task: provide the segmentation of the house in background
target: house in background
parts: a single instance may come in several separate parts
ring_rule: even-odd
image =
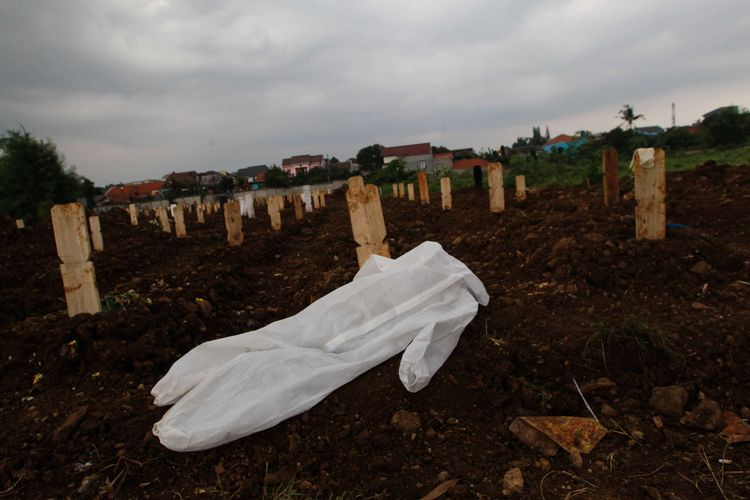
[[[269,169],[268,165],[262,164],[261,165],[257,165],[245,167],[238,170],[235,175],[238,178],[246,179],[249,183],[260,183],[264,182],[266,174]]]
[[[389,147],[383,147],[381,150],[381,156],[383,159],[383,165],[387,165],[392,161],[396,159],[402,159],[406,164],[406,170],[419,170],[432,171],[433,165],[433,157],[430,143],[421,143],[417,144]]]
[[[650,137],[654,137],[664,133],[666,131],[662,127],[658,126],[649,126],[645,127],[634,127],[633,129],[634,133]]]
[[[487,160],[477,157],[473,158],[454,159],[452,163],[452,168],[457,170],[461,170],[472,169],[475,167],[486,168],[489,162]]]
[[[586,142],[586,136],[584,132],[580,132],[573,136],[561,134],[553,138],[542,145],[542,150],[547,153],[550,153],[556,151],[566,151],[575,149]]]
[[[321,168],[325,166],[325,160],[322,154],[316,155],[311,155],[308,154],[304,155],[299,155],[288,158],[284,158],[282,161],[282,170],[295,177],[300,171],[307,172],[314,168]]]
[[[162,177],[166,184],[174,183],[178,185],[187,186],[196,185],[198,181],[198,175],[196,171],[186,171],[184,172],[173,172]]]
[[[115,204],[123,204],[148,199],[157,196],[166,182],[159,180],[147,180],[118,185],[109,187],[104,194],[107,202]]]
[[[453,152],[446,152],[442,153],[433,153],[433,168],[437,170],[443,170],[452,168],[453,160]]]
[[[208,187],[214,187],[220,185],[223,174],[216,171],[210,170],[208,171],[197,174],[198,181],[201,186]]]
[[[724,112],[739,113],[739,106],[735,105],[728,105],[730,106],[725,106],[717,108],[706,113],[702,115],[704,120],[711,117],[718,115]]]

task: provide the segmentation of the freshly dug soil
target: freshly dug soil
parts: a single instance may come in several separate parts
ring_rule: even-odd
[[[258,219],[244,221],[245,242],[241,247],[228,248],[222,215],[213,213],[202,226],[188,213],[187,239],[177,239],[143,218],[135,228],[122,210],[100,216],[106,250],[93,258],[106,312],[67,318],[51,227],[47,224],[18,231],[10,219],[1,220],[0,245],[4,261],[0,273],[0,496],[12,498],[87,497],[156,498],[272,498],[285,489],[313,498],[419,498],[448,479],[458,479],[445,498],[502,498],[504,473],[514,466],[520,468],[525,481],[520,496],[535,498],[742,498],[750,495],[750,443],[727,444],[716,428],[662,414],[650,402],[653,387],[680,385],[687,391],[686,411],[711,399],[723,410],[750,418],[750,168],[708,164],[689,172],[668,175],[667,240],[635,241],[633,187],[623,180],[624,202],[615,209],[604,208],[600,188],[548,189],[530,193],[527,202],[515,202],[508,191],[506,213],[489,214],[487,195],[467,190],[453,192],[453,211],[441,211],[439,193],[433,193],[430,205],[388,198],[382,200],[392,255],[396,257],[426,240],[436,241],[475,272],[492,297],[465,331],[457,348],[426,389],[411,395],[399,384],[397,356],[339,389],[316,407],[273,428],[209,451],[181,454],[164,449],[150,430],[166,409],[154,407],[148,391],[181,355],[204,341],[253,330],[296,313],[320,297],[350,281],[358,269],[343,192],[328,198],[327,206],[298,223],[289,204],[283,213],[283,231],[273,233],[264,207],[256,208]],[[590,416],[572,380],[583,386],[587,402],[609,432],[578,468],[563,450],[549,460],[515,438],[508,427],[517,416],[550,415]],[[402,409],[420,418],[415,432],[398,431],[390,421]],[[603,377],[601,387],[585,385]]]

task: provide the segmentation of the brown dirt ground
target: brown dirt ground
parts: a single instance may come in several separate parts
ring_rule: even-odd
[[[9,218],[1,223],[0,317],[0,496],[9,498],[90,497],[151,498],[263,498],[290,484],[305,497],[418,498],[448,478],[459,479],[446,498],[501,498],[503,474],[512,466],[520,467],[526,480],[522,496],[533,498],[744,498],[750,497],[750,443],[729,445],[715,432],[687,427],[677,418],[662,416],[663,428],[656,428],[649,399],[653,386],[680,384],[689,392],[688,410],[704,396],[739,415],[750,403],[750,168],[707,164],[691,172],[668,175],[668,221],[689,227],[669,230],[665,241],[635,241],[632,199],[613,211],[602,206],[600,188],[548,189],[531,193],[526,202],[516,203],[507,191],[507,212],[490,215],[486,196],[465,190],[454,193],[454,210],[441,212],[438,192],[427,207],[401,199],[382,200],[393,257],[429,239],[437,242],[477,273],[492,297],[465,331],[457,348],[427,388],[416,394],[407,393],[397,378],[398,356],[342,387],[316,407],[271,429],[209,451],[179,454],[163,448],[149,431],[166,409],[154,407],[148,391],[178,357],[201,342],[254,329],[296,313],[321,296],[350,281],[358,268],[343,193],[336,193],[325,208],[298,223],[287,205],[282,232],[274,233],[262,207],[256,220],[244,220],[245,243],[236,249],[227,247],[223,219],[215,213],[201,226],[187,214],[189,239],[179,240],[143,220],[134,228],[123,211],[102,215],[105,251],[94,256],[101,296],[118,297],[122,304],[100,314],[67,318],[50,225],[17,230]],[[508,427],[520,415],[589,415],[571,382],[583,383],[606,376],[616,385],[587,393],[587,398],[610,432],[576,469],[563,451],[550,459],[550,470],[537,452],[516,440]],[[403,435],[390,425],[391,416],[401,409],[418,413],[422,427],[412,435]],[[69,430],[60,427],[75,411],[80,418]],[[701,260],[710,264],[710,270],[690,271]],[[601,408],[606,404],[615,410],[603,418]],[[207,300],[210,308],[198,307],[196,298]]]

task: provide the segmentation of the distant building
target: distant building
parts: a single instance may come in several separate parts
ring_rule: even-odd
[[[585,136],[583,132],[580,132],[574,136],[563,134],[561,134],[553,138],[542,145],[542,151],[549,153],[557,150],[560,151],[565,151],[571,149],[575,149],[586,141]]]
[[[183,185],[193,185],[197,184],[198,180],[198,175],[196,171],[186,171],[184,172],[173,172],[163,177],[164,181],[168,184],[172,182],[176,184]]]
[[[147,180],[112,186],[105,191],[104,196],[109,203],[120,204],[134,202],[150,198],[158,195],[159,191],[163,188],[165,182],[160,180]]]
[[[264,182],[266,174],[269,169],[268,165],[263,164],[257,165],[245,167],[240,169],[235,173],[236,177],[245,179],[249,182],[254,183],[259,183]]]
[[[664,133],[666,131],[662,127],[658,126],[649,126],[645,127],[634,127],[633,131],[637,134],[653,137],[657,136]]]
[[[205,172],[197,174],[198,181],[202,186],[209,187],[214,187],[219,185],[223,176],[220,172],[210,170]]]
[[[433,167],[433,157],[430,143],[420,143],[416,144],[391,147],[383,147],[381,150],[381,155],[383,159],[383,164],[386,165],[396,159],[402,159],[407,165],[406,170],[422,170],[431,171]]]
[[[433,154],[433,168],[436,169],[443,170],[452,168],[453,164],[453,152],[446,152],[444,153],[437,153]]]
[[[299,155],[288,158],[284,158],[282,161],[282,170],[295,177],[300,172],[308,172],[314,168],[321,168],[325,166],[325,160],[322,154],[314,155],[304,154],[306,155]]]
[[[457,170],[472,169],[477,166],[483,168],[487,167],[488,161],[478,157],[474,158],[454,159],[452,163],[452,168]]]

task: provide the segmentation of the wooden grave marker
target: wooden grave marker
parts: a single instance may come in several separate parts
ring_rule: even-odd
[[[515,176],[516,192],[515,196],[517,201],[525,201],[527,197],[527,193],[525,177],[524,175]]]
[[[128,206],[128,210],[130,217],[131,225],[138,225],[138,217],[137,208],[135,204],[131,202]]]
[[[499,163],[488,163],[488,170],[489,195],[490,209],[492,213],[502,213],[505,209],[505,205],[503,181],[503,166]]]
[[[412,183],[408,183],[407,185],[408,199],[410,201],[415,201],[415,193],[414,184]]]
[[[52,206],[51,213],[56,246],[58,255],[61,261],[60,269],[63,282],[68,313],[71,317],[81,313],[89,313],[93,314],[101,311],[101,304],[97,287],[93,263],[89,260],[91,252],[89,237],[84,208],[79,202]]]
[[[653,149],[653,158],[649,153],[649,148],[636,150],[633,157],[632,164],[634,175],[634,185],[636,205],[635,211],[636,233],[636,239],[664,239],[666,235],[666,209],[665,198],[666,194],[665,179],[665,152],[660,148]]]
[[[175,223],[175,233],[177,238],[184,238],[187,236],[186,229],[184,214],[184,210],[182,205],[176,205],[173,210],[173,216]]]
[[[161,206],[156,208],[156,213],[161,225],[162,231],[167,233],[171,233],[170,223],[166,207]]]
[[[233,200],[224,204],[224,212],[225,226],[227,230],[227,239],[229,246],[238,246],[242,244],[244,240],[244,236],[242,226],[242,218],[239,203]]]
[[[324,191],[320,191],[319,193],[319,197],[320,207],[322,208],[326,207],[326,199],[325,201],[326,192]]]
[[[296,220],[303,220],[304,216],[304,212],[302,199],[300,194],[293,195],[293,200],[295,215]]]
[[[205,223],[204,212],[204,208],[203,204],[200,203],[196,205],[196,216],[197,222],[202,224]]]
[[[23,219],[16,219],[15,222],[17,229],[24,229],[25,227],[25,223]]]
[[[104,247],[99,217],[95,215],[89,216],[89,225],[91,238],[91,242],[92,246],[95,251],[103,251]]]
[[[319,192],[317,191],[313,191],[312,194],[312,200],[313,208],[315,209],[319,209],[320,207]]]
[[[424,171],[420,171],[417,175],[418,175],[418,183],[420,195],[420,200],[421,204],[430,204],[429,191],[427,181],[427,176]]]
[[[350,216],[354,241],[359,245],[356,250],[358,262],[360,268],[372,253],[390,258],[389,247],[386,239],[386,231],[378,187],[371,184],[365,185],[362,176],[354,176],[349,178],[348,183],[349,188],[346,193],[347,204]]]
[[[405,196],[405,184],[403,183],[399,183],[398,186],[398,192],[399,198],[404,198]]]
[[[398,184],[394,183],[392,185],[392,198],[398,198]]]
[[[277,231],[281,230],[282,221],[281,216],[280,209],[283,202],[283,196],[270,196],[267,201],[267,208],[271,221],[271,226],[273,230]]]
[[[451,181],[450,177],[441,177],[440,181],[441,185],[442,207],[443,210],[448,210],[452,209]]]
[[[604,204],[608,207],[614,207],[618,206],[620,201],[618,171],[617,173],[618,163],[618,154],[616,149],[612,148],[607,148],[602,153],[603,182],[604,198]]]

